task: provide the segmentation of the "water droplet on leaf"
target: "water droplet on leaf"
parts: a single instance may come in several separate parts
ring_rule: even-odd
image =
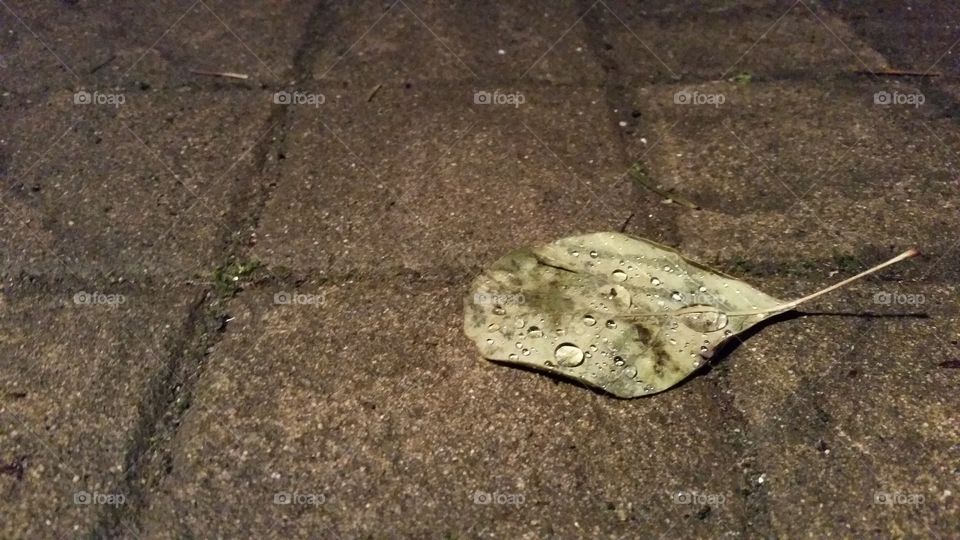
[[[583,350],[571,343],[565,343],[558,346],[555,351],[555,357],[559,365],[565,367],[576,367],[583,363],[584,355]]]

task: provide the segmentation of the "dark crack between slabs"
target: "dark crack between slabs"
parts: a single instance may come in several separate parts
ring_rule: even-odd
[[[177,433],[193,401],[206,362],[206,358],[222,339],[230,302],[242,289],[233,290],[228,294],[218,293],[214,283],[205,283],[203,292],[196,298],[180,331],[172,336],[162,352],[167,360],[165,367],[151,382],[141,408],[139,422],[125,456],[126,472],[118,489],[127,496],[127,504],[108,509],[101,515],[90,534],[95,537],[127,536],[132,533],[139,534],[144,512],[149,508],[150,498],[160,491],[164,481],[172,472]],[[275,180],[263,184],[262,179],[268,174],[271,158],[283,144],[291,114],[286,106],[275,105],[272,109],[260,138],[250,150],[255,160],[253,170],[248,176],[238,178],[236,191],[232,195],[225,220],[226,230],[217,243],[224,269],[232,262],[246,260],[248,248],[276,184]],[[294,56],[295,81],[302,83],[309,79],[311,73],[309,60],[318,49],[332,22],[332,17],[323,17],[330,9],[326,2],[317,2],[305,24],[304,37]],[[180,535],[190,535],[190,530],[179,530]],[[278,167],[273,176],[280,175]]]
[[[587,26],[586,39],[588,48],[601,67],[604,74],[603,90],[609,132],[613,134],[616,141],[616,149],[624,172],[628,171],[636,160],[630,156],[624,131],[615,129],[628,110],[634,115],[632,97],[628,89],[632,87],[623,74],[623,70],[609,51],[612,46],[606,36],[606,26],[600,18],[607,8],[602,2],[595,4],[589,0],[578,0],[579,13],[587,12],[581,23]],[[658,199],[654,208],[660,208],[664,212],[668,212],[671,219],[660,221],[667,225],[661,232],[661,242],[676,245],[679,238],[675,209],[664,209]],[[651,200],[649,194],[639,194],[638,189],[634,182],[630,182],[634,199],[638,205],[644,200]],[[633,129],[639,128],[641,117]]]

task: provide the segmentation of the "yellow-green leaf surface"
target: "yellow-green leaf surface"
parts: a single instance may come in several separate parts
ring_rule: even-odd
[[[572,378],[625,399],[660,392],[677,384],[703,365],[719,344],[768,317],[787,310],[783,302],[742,282],[687,259],[671,248],[621,234],[605,232],[565,238],[544,246],[517,250],[500,259],[475,280],[465,301],[465,331],[486,359],[529,367]],[[771,310],[761,314],[751,312]]]

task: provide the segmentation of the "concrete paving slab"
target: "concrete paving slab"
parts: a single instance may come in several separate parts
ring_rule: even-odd
[[[164,392],[162,385],[170,348],[180,335],[197,291],[171,293],[138,291],[119,285],[111,289],[70,291],[32,296],[0,297],[0,459],[4,467],[0,480],[0,535],[8,538],[73,537],[90,533],[108,521],[111,512],[122,512],[130,496],[123,477],[131,465],[131,450],[141,443],[141,417],[155,391]]]
[[[847,3],[829,0],[823,3],[874,48],[887,57],[894,68],[910,71],[943,73],[954,77],[960,74],[960,66],[955,53],[957,28],[955,22],[960,14],[960,9],[956,4],[937,2],[906,2],[878,1]]]
[[[189,70],[244,73],[251,83],[284,83],[292,77],[294,59],[313,9],[308,3],[284,0],[271,2],[268,10],[260,2],[216,0],[197,2],[187,0],[137,5],[121,2],[59,2],[41,3],[15,0],[6,2],[0,16],[0,27],[4,32],[0,47],[5,66],[0,89],[17,94],[37,94],[66,88],[122,86],[127,89],[144,85],[155,87],[176,87],[183,84],[207,84],[212,80]],[[230,86],[238,81],[216,79]]]
[[[734,9],[677,12],[659,15],[645,13],[629,0],[612,0],[595,6],[596,31],[602,34],[601,54],[613,62],[620,76],[631,84],[642,85],[683,80],[711,80],[731,78],[744,72],[758,79],[793,78],[799,74],[816,73],[821,77],[827,74],[846,73],[864,68],[885,66],[884,58],[867,46],[842,22],[823,10],[814,8],[813,13],[804,2],[774,3],[758,8],[747,5]]]
[[[0,271],[11,277],[20,273],[83,276],[176,276],[183,278],[199,273],[207,274],[218,265],[217,249],[233,232],[229,209],[257,169],[252,148],[267,136],[272,95],[265,92],[209,92],[187,90],[173,93],[145,91],[100,94],[115,101],[108,104],[91,94],[58,91],[36,104],[13,103],[0,110],[3,119],[0,152],[4,157],[2,239],[3,266]]]
[[[331,6],[323,14],[324,24],[329,30],[313,63],[312,74],[314,78],[340,82],[355,91],[364,91],[378,84],[414,83],[421,84],[430,81],[461,82],[485,84],[519,80],[588,84],[598,83],[604,74],[587,47],[586,31],[577,2],[566,0],[559,2],[538,1],[505,3],[460,1],[443,3],[417,0],[396,2],[362,3],[341,3]]]
[[[142,529],[148,537],[266,535],[365,537],[388,530],[399,536],[531,537],[618,536],[641,530],[654,534],[708,535],[717,531],[741,532],[749,519],[740,490],[745,486],[737,461],[741,440],[731,419],[721,413],[712,381],[700,378],[668,394],[643,400],[621,401],[537,374],[498,366],[482,360],[460,330],[465,286],[398,276],[390,280],[306,283],[296,291],[277,289],[249,291],[236,299],[225,339],[212,353],[196,398],[176,442],[172,472],[150,502]],[[274,295],[296,293],[316,301],[276,305]]]
[[[958,321],[956,96],[950,5],[874,1],[849,5],[774,0],[545,2],[236,2],[175,0],[134,7],[117,3],[7,1],[0,9],[0,354],[0,464],[1,536],[244,537],[685,537],[947,537],[956,529]],[[517,247],[577,233],[618,229],[669,244],[781,298],[810,293],[916,244],[927,254],[804,306],[811,314],[766,325],[683,385],[648,399],[621,401],[545,376],[485,362],[461,332],[462,298],[479,268]],[[653,179],[702,206],[698,212],[672,203],[623,177],[638,160]],[[943,71],[941,79],[857,76],[865,67],[927,68]],[[127,294],[128,303],[112,307],[70,303],[77,291]],[[210,269],[254,261],[268,267],[209,282]],[[125,97],[121,107],[73,104],[81,88],[98,100]],[[191,74],[189,69],[246,72],[247,80]],[[718,107],[692,103],[722,94]],[[74,504],[80,490],[98,504]]]
[[[850,255],[861,261],[871,249],[891,256],[915,244],[936,260],[947,254],[956,241],[950,236],[931,237],[929,230],[960,228],[954,207],[960,188],[956,180],[955,136],[942,112],[949,103],[931,100],[917,106],[874,103],[878,96],[925,96],[921,88],[900,84],[879,87],[870,82],[845,81],[810,83],[792,82],[739,85],[731,83],[661,86],[636,90],[634,107],[643,112],[642,123],[627,141],[630,155],[643,155],[652,179],[701,205],[704,210],[681,212],[678,222],[685,252],[707,260],[764,259],[783,261]],[[948,275],[956,275],[957,267],[947,258]],[[642,137],[658,142],[653,149],[638,140]]]
[[[636,194],[624,175],[615,130],[622,129],[607,118],[600,90],[526,86],[499,90],[523,96],[526,101],[518,106],[474,103],[472,86],[458,86],[446,89],[384,89],[372,103],[362,96],[338,92],[322,109],[290,106],[292,119],[277,174],[277,184],[260,222],[254,255],[272,265],[339,272],[388,266],[418,268],[446,265],[474,265],[499,256],[519,245],[549,241],[581,231],[617,229],[635,212],[639,221],[648,220],[649,193]],[[555,220],[560,214],[574,219]]]
[[[931,320],[895,317],[856,317],[841,325],[837,316],[811,316],[767,326],[722,363],[723,378],[746,422],[746,435],[757,442],[753,491],[763,498],[776,536],[855,536],[888,535],[935,537],[948,536],[957,521],[956,484],[958,472],[949,465],[957,457],[957,424],[951,417],[956,407],[957,376],[943,365],[955,348],[960,329],[955,315]],[[840,299],[826,303],[824,311],[851,311]]]

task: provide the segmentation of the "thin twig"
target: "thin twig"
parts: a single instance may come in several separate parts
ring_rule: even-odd
[[[111,54],[110,56],[101,62],[94,66],[89,70],[89,73],[92,74],[96,72],[105,66],[110,63],[116,58],[116,54]]]
[[[377,84],[369,93],[366,101],[369,102],[371,101],[382,87],[382,82],[381,84]]]
[[[248,74],[229,72],[216,72],[192,69],[189,69],[190,73],[199,75],[229,78],[245,80],[249,79]]]

